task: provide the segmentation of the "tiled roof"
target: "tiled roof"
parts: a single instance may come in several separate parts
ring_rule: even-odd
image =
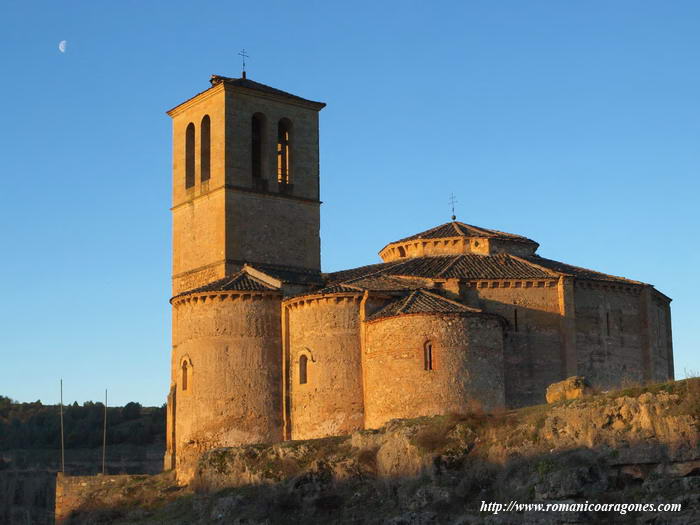
[[[384,271],[398,263],[394,262],[389,263],[378,263],[355,268],[322,274],[323,277],[330,283],[343,282],[363,277],[379,271]]]
[[[522,258],[532,263],[549,269],[559,274],[569,275],[583,279],[606,281],[634,284],[645,284],[643,283],[622,277],[610,275],[584,268],[574,266],[535,255]]]
[[[475,226],[456,221],[452,221],[441,225],[420,233],[395,241],[395,243],[421,239],[431,239],[455,237],[481,237],[494,238],[538,244],[536,242],[523,236]]]
[[[371,276],[384,275],[432,278],[493,279],[527,279],[556,277],[556,273],[531,264],[519,258],[504,254],[489,256],[467,254],[421,257],[402,259],[388,263],[366,266],[350,270],[327,274],[328,282],[352,282],[361,286],[360,278]]]
[[[197,293],[228,291],[275,291],[279,289],[249,275],[244,269],[234,275],[209,283],[203,286],[180,294],[175,297]]]
[[[397,277],[381,273],[377,273],[346,281],[342,284],[355,287],[362,290],[381,291],[398,291],[422,288],[426,286],[425,280],[411,278]]]
[[[408,290],[412,290],[426,286],[425,281],[415,279],[396,277],[376,273],[372,275],[368,275],[338,283],[329,281],[329,285],[321,289],[301,292],[291,297],[299,297],[317,295],[324,295],[340,293],[352,293],[357,294],[362,293],[366,290],[374,291],[397,292]]]
[[[325,103],[309,100],[261,83],[245,78],[234,78],[217,75],[212,75],[210,81],[211,85],[214,86],[222,82],[228,85],[231,85],[262,92],[309,103],[320,105],[321,107],[325,107]]]
[[[322,295],[340,293],[361,293],[364,291],[362,289],[355,287],[348,286],[341,284],[335,284],[318,290],[309,292],[305,292],[298,294],[299,296],[308,295]]]
[[[573,266],[534,255],[525,257],[500,254],[490,256],[469,254],[409,258],[324,274],[328,287],[320,291],[307,293],[338,293],[334,290],[343,291],[342,287],[360,290],[383,291],[405,291],[428,287],[421,279],[463,279],[467,280],[490,279],[553,279],[563,275],[586,279],[634,284],[644,284],[639,282]]]
[[[370,320],[387,317],[405,314],[436,313],[471,314],[478,314],[483,313],[479,309],[468,307],[459,303],[444,298],[436,294],[423,290],[414,290],[407,295],[391,302],[386,305],[369,317]]]
[[[246,265],[251,267],[285,283],[296,284],[304,284],[323,285],[324,281],[320,273],[291,267],[277,265],[267,264],[250,263]]]

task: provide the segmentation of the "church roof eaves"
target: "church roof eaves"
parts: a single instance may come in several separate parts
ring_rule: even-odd
[[[355,287],[359,289],[380,292],[390,292],[412,290],[426,287],[426,283],[424,279],[409,278],[377,272],[369,275],[360,277],[346,281],[342,284],[349,286]]]
[[[310,105],[319,111],[325,107],[326,103],[306,99],[278,89],[246,78],[239,78],[227,77],[219,75],[211,75],[210,81],[211,86],[180,103],[166,112],[168,115],[173,116],[177,109],[199,97],[203,94],[222,84],[259,92],[293,101],[298,102],[304,105]]]
[[[467,254],[447,255],[429,256],[401,259],[387,263],[380,263],[332,273],[324,274],[329,283],[354,283],[361,287],[363,279],[372,278],[376,280],[378,276],[393,276],[441,279],[464,279],[468,280],[487,279],[549,279],[567,276],[583,279],[641,285],[645,283],[623,277],[615,276],[541,257],[537,255],[525,256],[518,256],[507,254],[499,254],[490,256]],[[411,289],[407,285],[404,289]]]
[[[348,286],[341,284],[334,284],[323,288],[311,291],[305,291],[285,298],[283,304],[288,305],[307,300],[311,300],[328,296],[358,296],[363,294],[364,290],[356,287]]]
[[[440,278],[447,279],[451,278],[466,279],[524,279],[547,278],[553,277],[552,272],[527,263],[507,254],[500,254],[493,256],[463,254],[459,255],[421,257],[400,260],[400,264],[395,265],[386,272],[395,275]]]
[[[279,265],[259,263],[245,263],[246,267],[252,268],[275,278],[283,283],[296,284],[305,284],[324,285],[324,280],[319,272],[292,267]]]
[[[173,297],[171,301],[184,296],[210,292],[279,292],[279,289],[264,282],[251,275],[244,269],[231,276],[209,283],[205,285],[179,294]]]
[[[401,261],[393,261],[395,262],[383,263],[377,263],[335,272],[324,273],[323,276],[327,281],[329,283],[338,283],[356,279],[366,277],[374,273],[383,273],[388,269]]]
[[[580,279],[585,279],[599,281],[604,281],[629,284],[638,285],[645,285],[646,283],[622,277],[612,275],[581,267],[574,266],[569,264],[545,258],[538,255],[532,255],[528,256],[523,256],[518,258],[531,264],[551,271],[564,276],[571,276]]]
[[[227,85],[255,91],[303,103],[313,105],[318,111],[327,105],[322,102],[309,100],[273,87],[245,78],[235,78],[218,75],[212,75],[210,81],[213,86],[223,83]]]
[[[558,276],[553,271],[538,266],[520,258],[506,254],[488,256],[469,254],[443,255],[429,256],[401,259],[387,263],[380,263],[328,274],[324,274],[329,283],[342,283],[357,282],[361,279],[379,275],[445,279],[455,278],[464,279],[523,279],[550,278]]]
[[[342,293],[343,294],[349,293],[356,294],[362,293],[363,291],[361,288],[350,286],[343,284],[335,284],[315,291],[309,292],[305,292],[299,296],[310,295],[308,296],[317,295],[326,295]]]

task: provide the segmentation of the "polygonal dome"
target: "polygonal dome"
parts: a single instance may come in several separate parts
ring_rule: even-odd
[[[506,253],[518,256],[526,256],[534,254],[539,244],[531,239],[518,235],[475,226],[456,221],[452,221],[419,233],[393,242],[384,247],[379,253],[385,263],[403,258],[442,255],[476,254],[481,255],[492,255],[500,253]]]

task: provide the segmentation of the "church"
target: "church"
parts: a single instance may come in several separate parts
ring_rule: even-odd
[[[452,221],[385,244],[377,264],[329,273],[320,271],[319,112],[326,106],[246,78],[239,78],[211,76],[210,87],[168,111],[173,123],[173,230],[171,387],[168,395],[166,469],[176,469],[179,480],[191,480],[199,454],[212,448],[333,436],[379,427],[391,419],[466,412],[478,405],[487,410],[542,404],[547,386],[570,376],[584,375],[593,386],[605,390],[631,382],[665,381],[673,378],[670,299],[651,285],[544,258],[537,253],[539,243],[524,236]]]

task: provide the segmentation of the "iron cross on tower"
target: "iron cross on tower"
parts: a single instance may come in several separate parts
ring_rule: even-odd
[[[455,204],[458,202],[454,194],[450,195],[449,203],[451,207],[452,215],[452,221],[456,220],[455,209]]]
[[[242,77],[246,79],[246,70],[245,72],[246,66],[246,58],[249,58],[249,55],[247,55],[245,49],[241,49],[243,50],[237,54],[242,57]]]

